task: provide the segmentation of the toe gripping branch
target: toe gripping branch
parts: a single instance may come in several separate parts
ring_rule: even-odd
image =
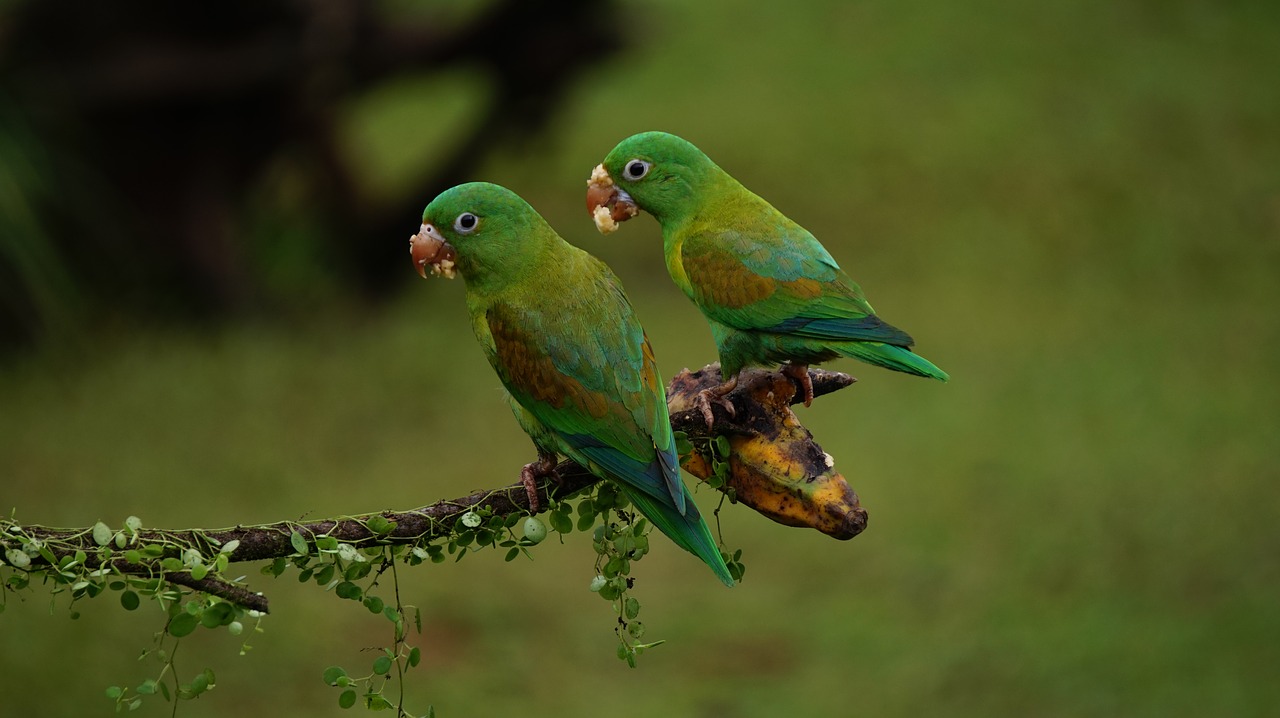
[[[715,412],[711,429],[694,403],[699,392],[722,383],[717,363],[694,372],[683,370],[668,387],[668,405],[674,430],[687,432],[695,451],[681,458],[683,468],[703,481],[712,475],[711,445],[716,436],[724,435],[729,441],[729,475],[722,491],[732,488],[735,499],[781,525],[812,528],[843,541],[860,534],[866,527],[867,513],[844,477],[835,469],[832,457],[822,450],[789,407],[805,401],[798,379],[775,371],[748,369],[739,374],[737,387],[725,396],[735,409],[732,417],[721,408]],[[851,386],[857,379],[842,373],[809,369],[814,398]]]

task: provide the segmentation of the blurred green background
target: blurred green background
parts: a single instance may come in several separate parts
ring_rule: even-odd
[[[623,2],[625,52],[588,72],[537,142],[482,160],[469,173],[520,192],[569,240],[605,259],[623,279],[667,374],[714,359],[707,325],[664,274],[657,224],[645,216],[603,239],[582,210],[586,175],[618,140],[638,130],[665,129],[688,138],[749,187],[815,233],[863,287],[883,317],[916,335],[919,350],[953,375],[948,386],[839,361],[862,382],[799,413],[870,510],[869,530],[849,543],[770,523],[741,506],[722,512],[726,540],[745,549],[746,582],[726,591],[695,561],[661,540],[636,572],[649,637],[668,639],[633,671],[614,658],[611,608],[587,590],[594,557],[583,535],[506,565],[497,554],[401,572],[403,599],[423,609],[425,666],[409,675],[408,707],[441,715],[902,716],[1264,716],[1280,711],[1280,534],[1275,527],[1280,461],[1280,131],[1280,6],[1264,2]],[[0,362],[0,506],[26,522],[78,526],[139,515],[147,526],[202,527],[411,507],[510,481],[532,455],[468,329],[460,283],[417,281],[402,250],[419,220],[409,215],[391,236],[402,292],[379,304],[324,290],[304,311],[208,325],[123,319],[78,328],[74,343],[35,346]],[[287,576],[274,582],[244,569],[271,599],[273,612],[247,656],[223,633],[184,640],[177,668],[218,672],[218,689],[181,709],[181,715],[340,715],[336,694],[319,680],[326,665],[364,666],[390,638],[386,621]],[[135,657],[162,623],[154,607],[127,614],[109,599],[81,603],[79,621],[38,592],[10,602],[0,621],[6,715],[108,714],[103,687],[148,677]],[[349,103],[337,119],[343,150],[367,193],[392,192],[444,153],[486,100],[469,70],[387,83]],[[138,714],[168,715],[158,699]]]

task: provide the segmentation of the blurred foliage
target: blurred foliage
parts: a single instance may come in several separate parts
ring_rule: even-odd
[[[589,71],[537,144],[477,160],[467,178],[501,182],[528,198],[567,238],[604,258],[622,276],[667,373],[712,359],[709,331],[664,274],[656,224],[644,218],[603,240],[585,215],[582,194],[590,168],[623,136],[648,128],[678,132],[823,240],[887,319],[916,335],[922,351],[954,376],[947,387],[843,362],[862,382],[801,414],[871,513],[868,530],[850,543],[780,527],[743,510],[722,513],[725,535],[752,559],[746,583],[730,592],[714,584],[692,558],[656,541],[637,578],[651,637],[668,639],[634,671],[612,659],[612,617],[588,591],[594,557],[585,540],[542,548],[535,562],[471,561],[402,577],[402,590],[424,611],[423,668],[409,688],[412,705],[434,704],[440,715],[582,715],[624,706],[629,714],[734,716],[801,715],[1269,715],[1280,700],[1272,671],[1280,662],[1280,540],[1275,532],[1280,341],[1280,113],[1278,7],[1264,2],[946,2],[683,3],[625,2],[628,56]],[[210,525],[410,506],[511,480],[532,455],[470,335],[458,285],[418,282],[402,256],[404,234],[387,236],[410,292],[379,311],[329,296],[287,323],[261,319],[208,331],[96,325],[77,356],[44,350],[0,367],[0,498],[28,522],[80,525],[135,514],[157,526]],[[244,712],[337,714],[319,674],[327,664],[359,663],[378,622],[306,586],[267,583],[275,610],[250,656],[237,657],[237,645],[194,637],[190,647],[218,671],[219,689],[182,709],[189,716]],[[153,623],[91,606],[73,623],[62,605],[10,604],[0,628],[9,644],[0,668],[26,687],[6,694],[6,709],[22,715],[108,712],[101,688],[123,680]],[[340,144],[363,185],[392,191],[417,163],[432,163],[484,101],[465,68],[439,77],[387,85],[344,106]]]
[[[227,0],[196,11],[158,0],[124,0],[108,6],[88,0],[14,3],[0,18],[0,129],[12,130],[16,171],[7,180],[9,200],[28,225],[5,228],[0,276],[15,277],[0,298],[0,352],[22,341],[56,342],[75,329],[118,317],[173,323],[303,311],[318,300],[384,299],[392,284],[391,246],[375,239],[398,231],[427,197],[463,180],[478,157],[512,149],[543,131],[582,70],[612,54],[618,44],[615,5],[581,0],[536,4],[514,0],[390,12],[364,1]],[[366,187],[352,174],[338,125],[345,106],[385,84],[424,79],[455,69],[464,69],[483,100],[467,125],[450,129],[446,149],[433,163],[401,166],[400,182]],[[422,127],[423,105],[384,114]]]
[[[0,259],[0,303],[25,316],[39,317],[45,334],[52,339],[62,338],[72,323],[78,298],[74,284],[59,260],[53,244],[33,204],[36,197],[49,201],[53,192],[47,172],[47,159],[41,156],[41,146],[22,117],[6,99],[0,96]]]

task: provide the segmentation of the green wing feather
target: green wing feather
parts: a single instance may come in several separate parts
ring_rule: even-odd
[[[658,455],[675,448],[670,426],[666,420],[665,399],[645,337],[632,316],[630,322],[618,323],[616,313],[612,321],[572,311],[554,317],[530,308],[499,302],[488,309],[487,320],[496,356],[495,368],[512,397],[578,455],[572,458],[593,460],[613,467],[623,478],[656,498],[665,498],[678,508],[684,493],[673,489],[679,485],[678,475],[667,476]],[[578,308],[583,312],[608,314],[600,304],[585,302]],[[624,470],[629,463],[647,467],[658,463],[658,470],[640,472]]]
[[[878,341],[908,347],[914,342],[908,334],[880,320],[858,286],[838,265],[822,245],[807,231],[778,214],[778,220],[768,233],[741,227],[723,227],[690,235],[683,243],[682,258],[694,300],[710,318],[732,328],[749,331],[770,331],[833,341]]]
[[[759,199],[763,206],[749,212],[732,206],[701,223],[695,223],[680,231],[672,246],[680,253],[677,281],[710,320],[738,332],[772,335],[778,345],[801,343],[806,347],[797,354],[825,351],[831,356],[847,356],[898,371],[946,380],[947,374],[909,349],[915,344],[910,334],[878,318],[858,285],[847,275],[814,236]],[[763,214],[769,221],[757,221]]]
[[[543,307],[547,294],[521,297],[521,301],[494,301],[485,312],[494,368],[515,401],[557,440],[555,449],[605,477],[616,480],[642,513],[676,543],[705,561],[728,586],[734,583],[708,530],[679,475],[679,468],[662,385],[650,345],[615,277],[603,265],[592,259],[591,271],[577,274],[572,292],[561,291],[554,298],[554,312]]]

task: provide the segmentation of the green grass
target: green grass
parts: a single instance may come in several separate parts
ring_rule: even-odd
[[[888,319],[916,335],[920,351],[953,375],[945,386],[842,361],[861,383],[800,413],[871,512],[868,532],[849,543],[772,524],[737,506],[723,518],[729,543],[744,547],[748,580],[731,592],[663,540],[637,569],[649,636],[670,639],[631,671],[613,657],[610,607],[586,590],[594,556],[580,536],[508,565],[491,555],[405,572],[404,599],[423,608],[425,665],[409,686],[410,706],[446,715],[562,715],[1193,716],[1275,714],[1280,653],[1280,535],[1275,531],[1280,334],[1280,95],[1275,90],[1277,12],[1264,3],[967,3],[761,3],[748,7],[673,3],[629,3],[636,49],[578,91],[545,144],[477,168],[475,174],[523,193],[568,239],[600,255],[622,275],[667,373],[713,359],[706,324],[664,276],[656,224],[644,217],[604,240],[582,212],[584,178],[615,142],[635,130],[677,131],[821,238]],[[138,514],[148,525],[203,526],[406,507],[509,481],[531,454],[469,333],[459,283],[409,281],[402,300],[381,312],[320,306],[304,324],[236,326],[211,334],[150,330],[92,333],[82,357],[32,356],[0,370],[0,507],[16,506],[23,521],[76,526]],[[337,714],[337,695],[319,682],[324,666],[369,663],[366,647],[388,643],[387,622],[309,587],[254,577],[275,610],[247,658],[227,636],[199,636],[179,656],[180,670],[216,669],[220,687],[181,714]],[[40,598],[10,604],[0,619],[6,709],[17,715],[106,714],[105,685],[144,678],[131,661],[160,623],[158,614],[87,603],[78,622]],[[480,92],[462,76],[390,88],[350,111],[351,145],[371,187],[391,187],[439,152],[440,123],[463,122]]]

